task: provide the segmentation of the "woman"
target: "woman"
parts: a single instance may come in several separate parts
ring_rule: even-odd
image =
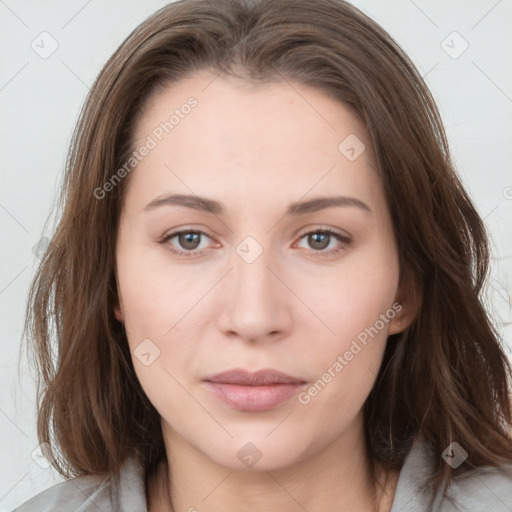
[[[46,455],[68,480],[41,493],[16,510],[175,510],[336,510],[381,511],[480,510],[512,505],[511,367],[479,296],[488,271],[488,247],[484,226],[453,168],[441,120],[429,91],[409,59],[385,31],[351,5],[340,0],[182,1],[167,5],[135,30],[108,61],[90,92],[75,134],[67,166],[62,218],[31,288],[26,324],[41,371],[38,434]],[[57,362],[50,339],[51,318],[56,322]]]

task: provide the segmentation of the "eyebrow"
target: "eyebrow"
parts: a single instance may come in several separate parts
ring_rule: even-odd
[[[195,195],[175,194],[156,197],[144,207],[143,211],[151,211],[162,206],[180,206],[218,215],[223,213],[224,209],[221,203],[215,200]],[[368,205],[362,201],[356,198],[343,196],[333,196],[331,197],[320,197],[305,201],[296,202],[289,205],[286,214],[294,216],[316,212],[331,207],[346,207],[348,206],[357,207],[371,213],[373,212]]]

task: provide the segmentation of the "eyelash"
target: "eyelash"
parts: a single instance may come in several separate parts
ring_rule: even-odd
[[[351,238],[350,237],[328,229],[316,229],[300,234],[299,241],[309,235],[316,234],[328,235],[335,238],[340,242],[348,246],[351,242]],[[170,240],[181,234],[189,234],[191,233],[199,235],[203,235],[210,238],[208,234],[203,231],[190,229],[182,229],[184,230],[175,231],[163,236],[159,243],[165,244]],[[201,255],[204,251],[204,249],[199,251],[195,250],[185,251],[187,250],[177,250],[169,244],[168,250],[179,257],[192,257]],[[318,257],[328,257],[336,255],[342,252],[345,248],[339,248],[335,249],[332,249],[328,251],[322,250],[312,250],[313,253],[317,253]]]

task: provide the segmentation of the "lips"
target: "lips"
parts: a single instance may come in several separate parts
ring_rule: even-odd
[[[288,400],[304,386],[306,382],[279,371],[271,369],[260,370],[253,373],[243,369],[233,369],[204,379],[207,389],[223,402],[235,409],[243,411],[259,412],[269,410]]]
[[[253,373],[243,369],[235,369],[220,373],[211,377],[206,378],[205,380],[211,382],[229,384],[235,384],[251,386],[259,386],[275,384],[297,384],[305,382],[277,370],[269,369],[260,370]]]

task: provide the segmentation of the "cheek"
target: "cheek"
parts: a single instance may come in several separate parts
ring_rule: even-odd
[[[348,350],[352,340],[358,338],[364,342],[365,334],[370,330],[374,339],[386,338],[390,322],[397,313],[393,307],[397,291],[399,272],[397,261],[391,255],[387,261],[370,255],[357,254],[353,258],[354,262],[346,262],[336,272],[303,281],[303,292],[317,315],[328,328],[322,329],[322,335],[327,351],[332,353],[332,350]],[[312,286],[313,282],[317,283],[315,287]],[[375,326],[379,335],[375,331]]]
[[[359,407],[366,398],[372,387],[379,370],[386,345],[389,327],[401,307],[395,300],[399,271],[397,261],[393,257],[393,253],[389,253],[389,259],[376,258],[374,253],[367,256],[360,255],[354,265],[348,265],[334,276],[319,282],[318,290],[309,296],[317,315],[329,329],[319,324],[321,330],[311,359],[314,363],[316,372],[314,387],[308,395],[312,401],[317,394],[323,396],[322,403],[329,407],[343,403],[350,407]],[[311,351],[311,347],[304,346],[305,350]]]
[[[335,433],[346,428],[348,422],[355,418],[366,400],[373,387],[381,365],[387,341],[389,324],[393,317],[395,310],[391,308],[382,308],[382,302],[376,300],[372,303],[360,301],[361,309],[352,304],[350,313],[344,312],[339,315],[335,327],[337,335],[328,342],[324,340],[311,355],[311,364],[315,366],[316,374],[309,387],[298,397],[301,404],[313,411],[315,416],[327,418],[325,428]]]
[[[200,337],[198,329],[197,315],[203,311],[198,301],[208,288],[205,284],[192,275],[189,276],[178,267],[164,266],[161,261],[155,260],[153,251],[141,251],[124,252],[118,260],[118,276],[123,306],[124,325],[135,371],[143,389],[155,406],[164,395],[169,394],[179,403],[181,389],[172,376],[183,382],[183,374],[191,367]]]
[[[124,251],[118,259],[118,275],[123,306],[124,321],[127,332],[131,336],[130,343],[136,343],[138,339],[152,338],[164,340],[167,334],[171,336],[174,328],[193,306],[200,296],[200,292],[204,293],[206,285],[197,279],[197,274],[193,275],[180,265],[173,267],[165,264],[159,256],[160,251],[150,247],[146,249]]]

